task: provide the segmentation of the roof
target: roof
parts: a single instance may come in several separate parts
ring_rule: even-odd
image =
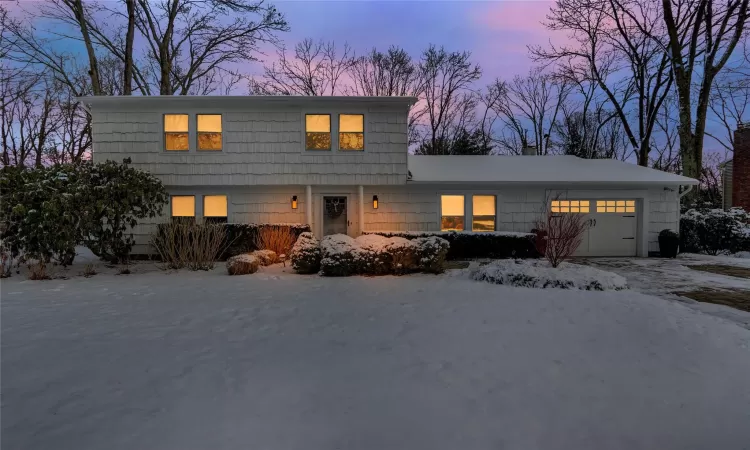
[[[283,104],[288,105],[301,104],[341,103],[339,102],[402,105],[410,105],[416,103],[417,98],[404,96],[282,96],[277,95],[261,96],[192,96],[166,95],[144,96],[132,95],[134,96],[87,96],[78,98],[81,102],[92,105],[137,105],[141,106],[148,105],[159,105],[170,104],[177,105],[198,103],[202,105],[211,105],[218,104],[232,106],[247,106],[251,104]]]
[[[544,156],[480,156],[458,155],[444,156],[408,155],[408,168],[411,175],[410,182],[425,183],[504,183],[547,184],[551,183],[568,184],[607,184],[630,185],[668,184],[675,185],[698,185],[698,180],[612,159],[585,159],[566,155]]]

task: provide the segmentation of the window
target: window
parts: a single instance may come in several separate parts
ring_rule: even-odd
[[[227,197],[224,195],[207,195],[203,197],[203,211],[204,221],[207,223],[227,223]]]
[[[189,151],[189,146],[188,127],[189,117],[187,114],[164,114],[164,131],[165,149],[168,151]]]
[[[331,150],[331,132],[330,115],[316,114],[309,114],[305,116],[305,123],[306,139],[305,146],[306,150]]]
[[[222,119],[221,115],[215,114],[212,115],[200,114],[197,117],[197,128],[198,150],[218,151],[222,150]]]
[[[601,201],[596,201],[596,213],[635,213],[635,200],[605,200]]]
[[[551,212],[556,213],[590,213],[590,202],[587,200],[553,200],[551,203]]]
[[[341,114],[339,117],[339,150],[364,150],[364,115],[358,114]]]
[[[441,195],[441,231],[464,230],[464,196],[460,195]]]
[[[472,225],[472,231],[480,232],[491,231],[495,231],[495,220],[496,216],[495,212],[496,202],[496,197],[493,195],[474,195],[472,201],[473,210]]]
[[[175,220],[190,222],[194,222],[195,214],[195,200],[194,196],[171,196],[171,215],[174,221]]]

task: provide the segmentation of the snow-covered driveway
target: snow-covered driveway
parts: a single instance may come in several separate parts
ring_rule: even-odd
[[[2,448],[72,450],[313,449],[742,449],[750,446],[750,330],[675,303],[632,292],[604,293],[510,288],[446,276],[327,279],[267,272],[231,278],[218,271],[206,273],[111,275],[41,282],[12,279],[2,281]]]

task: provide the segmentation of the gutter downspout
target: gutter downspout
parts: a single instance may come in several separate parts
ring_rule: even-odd
[[[679,199],[681,199],[690,192],[692,191],[693,187],[693,185],[688,185],[686,190],[680,194],[679,195]]]
[[[312,209],[312,201],[311,186],[307,184],[306,189],[305,211],[306,217],[306,222],[310,227],[312,231],[312,222],[313,218]]]

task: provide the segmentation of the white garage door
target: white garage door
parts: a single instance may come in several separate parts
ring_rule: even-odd
[[[583,237],[582,243],[576,252],[575,256],[637,256],[637,220],[638,212],[635,199],[618,199],[590,200],[580,199],[553,202],[552,207],[553,212],[577,214],[584,214],[589,223],[589,228]]]

